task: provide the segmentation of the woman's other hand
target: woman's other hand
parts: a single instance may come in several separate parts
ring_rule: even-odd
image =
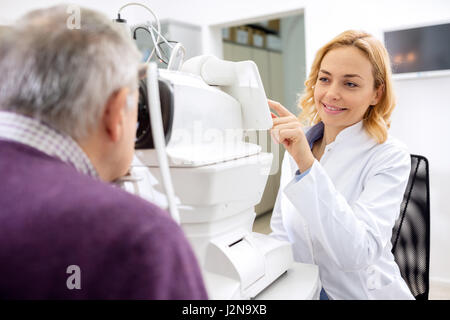
[[[271,135],[277,143],[282,143],[286,149],[296,162],[300,172],[304,172],[311,167],[314,161],[314,157],[311,151],[306,137],[303,131],[302,126],[298,118],[278,102],[270,100],[268,100],[269,107],[273,110],[277,112],[279,116],[277,116],[272,113],[273,126],[271,130]]]

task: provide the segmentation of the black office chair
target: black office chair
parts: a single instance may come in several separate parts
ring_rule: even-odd
[[[429,269],[430,247],[430,202],[429,179],[429,168],[428,161],[425,157],[417,155],[411,155],[411,171],[401,208],[400,215],[393,229],[392,244],[392,251],[396,261],[399,266],[402,276],[417,300],[428,300],[429,290]]]

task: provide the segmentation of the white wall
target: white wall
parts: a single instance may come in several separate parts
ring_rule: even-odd
[[[52,6],[60,4],[75,4],[100,11],[109,16],[113,19],[117,17],[117,12],[120,7],[129,2],[136,2],[134,1],[112,0],[98,0],[94,1],[84,0],[74,0],[70,1],[60,0],[0,0],[0,24],[8,24],[12,23],[23,14],[31,10],[39,8]],[[145,11],[136,7],[128,7],[123,10],[123,13],[130,23],[141,22],[144,20],[149,20],[150,15]],[[167,12],[168,8],[164,1],[150,1],[136,1],[147,5],[156,12],[161,19],[170,16],[163,14],[159,14],[161,12]],[[177,1],[172,0],[173,4]]]
[[[450,1],[446,0],[320,0],[227,0],[192,0],[188,1],[172,0],[142,1],[149,4],[161,18],[169,18],[203,26],[203,52],[221,55],[222,51],[220,35],[220,27],[228,26],[297,14],[305,11],[306,64],[308,70],[318,48],[340,32],[351,28],[364,30],[373,34],[381,39],[384,30],[428,24],[450,22]],[[397,91],[398,105],[393,117],[392,133],[404,141],[413,152],[425,155],[429,158],[431,166],[431,208],[432,212],[431,261],[431,278],[450,282],[450,206],[445,202],[450,190],[450,151],[448,146],[450,138],[450,125],[446,124],[450,116],[450,76],[440,78],[405,80],[396,80],[395,85]],[[61,1],[41,0],[37,1],[25,0],[8,1],[0,0],[0,24],[11,21],[29,9],[36,7],[59,3]],[[113,17],[123,1],[79,1],[72,2],[98,9]],[[130,16],[141,17],[142,13],[130,10]]]
[[[110,1],[90,1],[84,0],[67,2],[69,1],[41,0],[32,1],[30,0],[17,0],[13,1],[7,0],[0,0],[0,24],[9,24],[14,22],[18,18],[22,15],[31,10],[42,7],[46,7],[56,5],[62,3],[74,3],[101,11],[111,16],[111,18],[115,17],[118,8],[120,8],[121,1],[114,0]]]

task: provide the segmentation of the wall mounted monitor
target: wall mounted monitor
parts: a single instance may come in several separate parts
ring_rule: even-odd
[[[450,70],[450,23],[446,24],[442,24],[415,28],[385,32],[384,37],[385,45],[390,55],[394,74],[424,72],[431,71]]]

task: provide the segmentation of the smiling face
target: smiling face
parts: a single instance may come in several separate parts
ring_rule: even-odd
[[[326,54],[322,60],[314,90],[314,96],[315,106],[321,119],[326,126],[332,127],[341,130],[362,120],[369,106],[377,104],[381,96],[381,88],[377,89],[374,88],[374,79],[372,71],[372,66],[369,60],[360,49],[350,46],[346,46],[333,49]]]

